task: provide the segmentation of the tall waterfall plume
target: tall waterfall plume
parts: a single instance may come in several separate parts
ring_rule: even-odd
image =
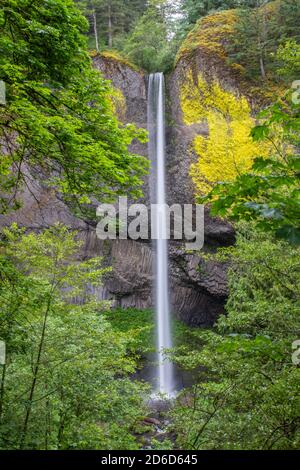
[[[155,259],[154,263],[155,283],[154,287],[157,329],[157,348],[158,352],[157,383],[157,392],[168,395],[171,395],[174,390],[174,376],[173,365],[169,360],[165,358],[164,350],[172,348],[172,342],[170,322],[169,282],[168,261],[168,242],[166,238],[167,223],[166,202],[165,165],[165,95],[164,75],[161,73],[150,74],[149,80],[148,101],[149,157],[151,161],[151,203],[156,205],[160,209],[156,211],[156,220],[157,240],[153,241],[155,244]]]

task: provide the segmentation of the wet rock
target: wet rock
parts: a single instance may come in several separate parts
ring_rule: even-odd
[[[160,421],[157,419],[152,417],[148,417],[144,419],[143,423],[146,425],[161,427],[161,421]]]

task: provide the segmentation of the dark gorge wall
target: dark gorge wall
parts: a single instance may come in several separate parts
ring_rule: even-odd
[[[104,242],[97,239],[94,225],[78,219],[74,217],[65,203],[55,192],[43,186],[41,178],[28,172],[28,185],[22,194],[23,206],[20,210],[0,219],[0,225],[7,225],[14,221],[20,225],[36,230],[45,228],[59,221],[79,231],[79,235],[83,240],[82,257],[104,256],[105,263],[114,267],[111,273],[105,280],[104,286],[96,290],[99,298],[112,300],[114,304],[123,307],[131,307],[144,308],[152,306],[153,292],[152,294],[153,276],[152,267],[153,251],[150,243],[121,240]],[[212,261],[205,261],[201,254],[186,253],[183,243],[170,242],[170,288],[173,311],[177,317],[194,326],[208,326],[213,324],[218,315],[223,313],[227,293],[226,266]],[[187,126],[183,121],[179,93],[179,77],[182,72],[180,63],[167,81],[167,162],[168,196],[169,203],[191,203],[194,199],[194,188],[189,174],[190,164],[197,157],[190,148],[193,138],[201,125]],[[116,109],[123,123],[134,122],[140,127],[146,127],[147,119],[147,77],[127,63],[107,55],[94,58],[94,66],[111,80],[116,90]],[[205,223],[205,252],[214,251],[217,246],[233,243],[234,237],[232,228],[223,221],[210,218],[206,210]],[[135,153],[147,155],[147,146],[135,141],[131,147]],[[145,201],[149,204],[149,186],[145,178]]]
[[[200,254],[187,254],[183,244],[176,242],[170,242],[170,285],[171,301],[174,314],[189,324],[195,326],[205,326],[212,325],[217,317],[223,312],[227,293],[226,266],[213,262],[205,262]],[[109,258],[114,267],[112,274],[106,283],[107,293],[116,300],[117,305],[124,307],[150,307],[153,302],[152,286],[153,282],[152,264],[153,260],[153,249],[149,243],[120,240],[110,244]],[[189,173],[192,156],[190,148],[193,136],[191,129],[183,123],[178,96],[178,85],[175,72],[166,82],[167,183],[168,201],[170,205],[174,203],[186,204],[194,202],[194,188]],[[147,117],[147,78],[128,66],[108,57],[95,59],[95,66],[101,70],[123,94],[126,99],[126,122],[133,122],[142,127],[146,127]],[[205,251],[214,251],[216,246],[234,242],[234,235],[231,227],[220,220],[210,218],[206,209],[205,220],[205,236],[206,242]],[[144,193],[147,205],[149,205],[149,192],[148,181],[145,181]],[[136,151],[144,155],[147,149],[140,146]],[[95,250],[94,246],[90,252],[91,256]]]

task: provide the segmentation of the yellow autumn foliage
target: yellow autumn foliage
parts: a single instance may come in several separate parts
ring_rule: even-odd
[[[124,122],[126,118],[127,105],[125,96],[119,88],[114,88],[113,93],[111,97],[111,101],[114,111],[117,115],[120,121]]]
[[[197,123],[202,122],[206,115],[207,110],[206,107],[206,102],[209,97],[209,91],[206,82],[203,77],[199,73],[197,81],[197,86],[193,81],[193,77],[190,71],[185,78],[185,80],[181,87],[181,107],[183,114],[183,120],[186,125],[191,125]]]
[[[243,120],[234,119],[230,122],[223,116],[211,110],[208,115],[209,135],[209,139],[198,135],[194,141],[194,147],[196,152],[200,157],[196,164],[192,164],[190,172],[191,176],[199,193],[204,194],[208,193],[216,183],[223,181],[229,181],[233,180],[239,175],[247,171],[251,168],[254,157],[260,155],[261,151],[258,145],[249,138],[249,132],[252,126],[253,122],[251,118]]]
[[[188,125],[199,123],[205,124],[208,129],[208,135],[197,135],[192,145],[199,158],[197,162],[191,166],[190,173],[195,185],[198,194],[205,194],[210,191],[215,184],[222,181],[232,181],[240,174],[249,170],[255,157],[268,155],[268,148],[253,141],[249,134],[254,124],[249,103],[245,97],[239,97],[228,91],[224,90],[216,80],[211,83],[207,82],[200,73],[195,84],[192,74],[190,72],[181,88],[181,105],[184,123]]]

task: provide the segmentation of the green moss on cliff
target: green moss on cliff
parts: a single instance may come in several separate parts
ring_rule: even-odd
[[[188,35],[180,48],[176,58],[176,62],[183,58],[191,58],[194,52],[201,50],[203,52],[216,55],[225,59],[226,55],[225,46],[226,42],[234,32],[234,27],[236,20],[236,10],[226,10],[206,17],[199,20],[193,30]]]
[[[92,58],[94,58],[98,56],[104,58],[102,59],[107,59],[117,63],[119,63],[131,68],[133,70],[141,73],[144,72],[128,59],[129,58],[119,53],[118,51],[114,50],[105,50],[98,53],[95,50],[90,53]]]

